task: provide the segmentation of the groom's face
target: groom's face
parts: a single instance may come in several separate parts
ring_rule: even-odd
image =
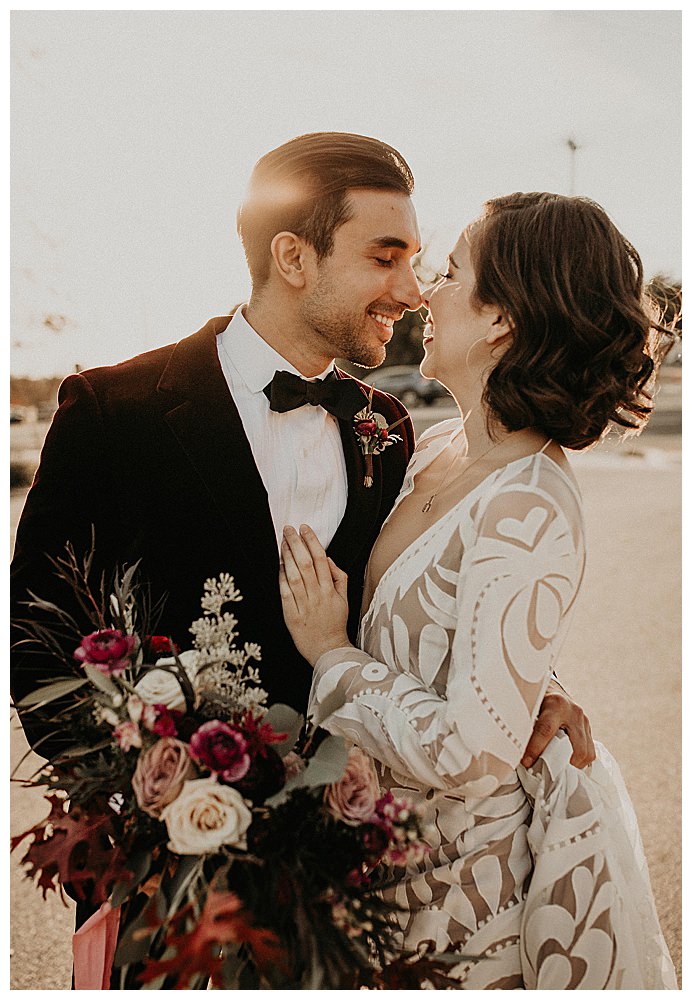
[[[386,356],[386,345],[393,335],[393,323],[407,311],[419,308],[421,304],[420,288],[412,268],[412,259],[420,249],[420,237],[414,208],[409,196],[393,191],[357,189],[348,193],[353,217],[336,230],[333,253],[314,266],[313,278],[306,289],[302,305],[302,318],[329,356],[345,358],[356,364],[370,368],[380,365]]]

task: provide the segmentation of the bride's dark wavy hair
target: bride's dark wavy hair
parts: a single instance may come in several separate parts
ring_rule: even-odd
[[[510,431],[532,426],[569,449],[583,449],[599,440],[612,424],[635,431],[643,429],[653,408],[650,384],[657,366],[659,334],[665,331],[656,321],[644,292],[642,263],[636,250],[612,223],[602,208],[588,199],[544,193],[517,193],[488,201],[482,218],[467,231],[475,280],[475,302],[500,307],[513,327],[512,341],[488,375],[483,395],[492,434],[497,422]]]

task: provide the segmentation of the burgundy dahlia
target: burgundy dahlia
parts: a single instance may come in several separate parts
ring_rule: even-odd
[[[180,723],[184,716],[183,712],[170,709],[164,704],[157,703],[152,705],[145,705],[142,712],[142,721],[147,729],[162,737],[174,737],[178,735]]]
[[[357,434],[364,437],[368,437],[376,433],[377,429],[377,424],[375,420],[371,419],[359,421],[355,426],[355,430]]]
[[[220,781],[231,784],[243,778],[248,772],[251,762],[246,739],[238,730],[219,720],[212,720],[201,725],[190,737],[190,753],[193,758],[217,776]]]
[[[127,635],[116,629],[106,629],[94,632],[82,638],[80,646],[75,650],[74,657],[84,665],[91,665],[106,675],[117,674],[121,673],[130,663],[130,658],[136,643],[136,637]]]
[[[266,746],[264,751],[253,756],[250,768],[242,779],[234,782],[234,786],[245,798],[249,799],[254,803],[260,803],[280,790],[286,782],[286,772],[283,761],[272,747]]]

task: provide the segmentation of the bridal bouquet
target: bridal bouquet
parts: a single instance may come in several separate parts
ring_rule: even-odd
[[[27,783],[47,787],[50,812],[45,820],[12,840],[12,849],[31,838],[22,863],[43,892],[67,890],[119,919],[118,944],[113,963],[120,988],[200,988],[209,977],[220,989],[421,988],[421,981],[440,987],[446,980],[441,960],[396,951],[396,923],[375,890],[373,873],[378,865],[399,866],[425,856],[423,820],[410,801],[380,793],[371,760],[336,737],[305,739],[301,716],[286,705],[269,706],[255,665],[262,655],[255,642],[237,646],[237,620],[228,607],[242,599],[229,574],[205,582],[201,617],[190,626],[191,648],[181,652],[168,637],[150,634],[146,618],[150,612],[132,567],[95,594],[89,582],[93,551],[80,563],[70,548],[54,565],[95,627],[85,636],[67,611],[32,596],[29,617],[21,623],[31,642],[55,660],[54,676],[18,704],[18,714],[50,713],[50,725],[64,747]]]

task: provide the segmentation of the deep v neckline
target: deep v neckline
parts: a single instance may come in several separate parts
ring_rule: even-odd
[[[370,613],[380,590],[383,585],[413,546],[420,543],[442,525],[483,487],[492,479],[499,476],[514,466],[524,463],[529,464],[534,461],[543,458],[551,464],[568,484],[573,493],[580,499],[578,488],[571,478],[554,459],[553,459],[542,450],[513,460],[489,473],[451,507],[446,513],[442,515],[408,543],[383,572],[372,592],[367,608],[361,608],[361,626]],[[409,496],[415,489],[415,472],[414,472],[411,489],[405,496]],[[367,576],[370,560],[366,569],[365,579],[367,583]],[[391,511],[390,518],[395,512],[398,505]]]

